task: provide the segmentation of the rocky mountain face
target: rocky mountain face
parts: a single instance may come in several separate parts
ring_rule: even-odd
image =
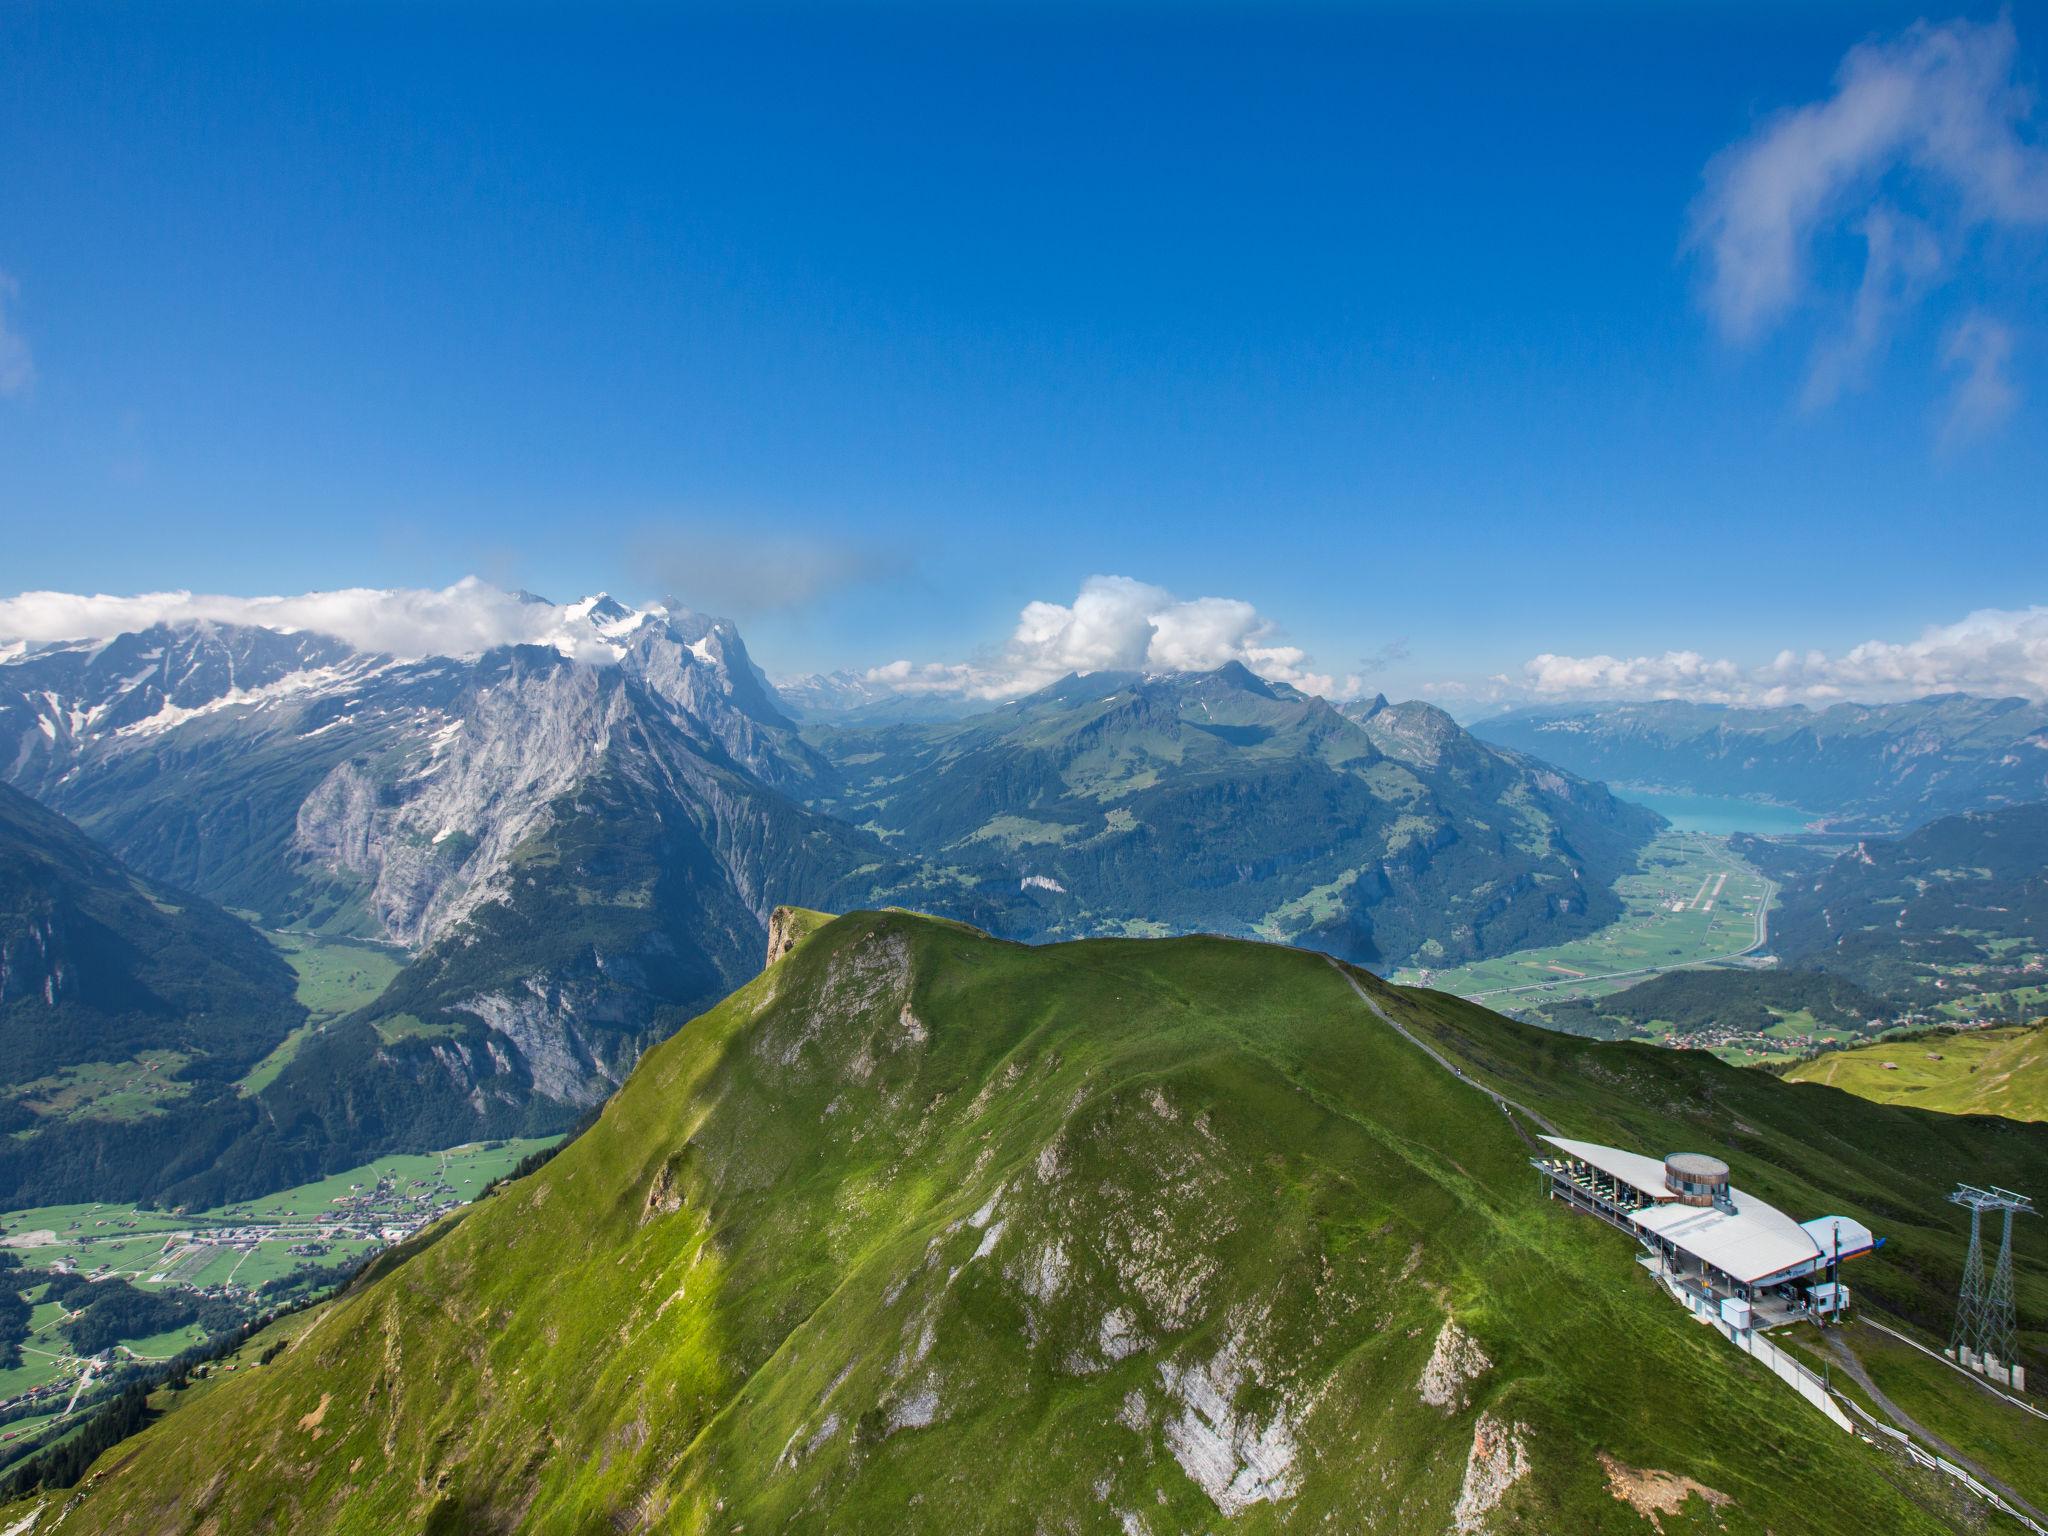
[[[1302,951],[1212,939],[1023,947],[901,912],[776,924],[789,943],[765,973],[651,1052],[585,1135],[312,1314],[289,1319],[257,1345],[265,1362],[165,1398],[165,1414],[61,1495],[62,1531],[563,1532],[1511,1532],[1936,1533],[1953,1528],[1939,1490],[1826,1420],[1663,1295],[1622,1234],[1539,1196],[1525,1131],[1478,1086],[1496,1083],[1580,1135],[1653,1148],[1712,1146],[1774,1202],[1866,1218],[1894,1240],[1854,1271],[1859,1295],[1946,1308],[1963,1238],[1938,1212],[1955,1169],[1992,1167],[2018,1185],[2048,1169],[2041,1142],[1989,1121],[1915,1114],[1727,1067],[1699,1053],[1653,1052],[1528,1030],[1453,1000],[1356,981],[1377,1005],[1461,1066],[1457,1076],[1380,1021],[1338,968]],[[2020,1234],[2021,1306],[2043,1282],[2039,1241]]]
[[[1759,798],[1808,810],[1844,830],[1898,831],[1941,817],[2048,798],[2048,708],[2022,699],[1944,695],[1898,704],[1737,708],[1672,701],[1517,710],[1477,724],[1476,735],[1602,781],[1720,796]]]
[[[785,718],[731,626],[679,610],[632,611],[599,598],[570,607],[555,643],[500,648],[470,660],[373,658],[304,637],[204,626],[29,654],[0,666],[0,749],[20,780],[155,876],[173,879],[272,927],[396,940],[415,956],[386,996],[312,1039],[264,1094],[267,1114],[244,1130],[227,1163],[297,1175],[383,1145],[560,1128],[611,1091],[645,1047],[758,967],[770,909],[782,898],[858,905],[893,860],[871,838],[808,811],[795,798],[827,769]],[[250,1193],[238,1172],[221,1188],[182,1188],[179,1195]]]
[[[922,859],[908,903],[965,917],[1002,935],[1033,939],[1105,932],[1214,931],[1301,943],[1373,965],[1472,958],[1593,928],[1616,913],[1611,887],[1660,820],[1589,783],[1476,740],[1431,705],[1375,702],[1346,711],[1232,664],[1210,673],[1151,676],[1113,672],[1070,677],[1031,697],[961,722],[809,730],[806,735],[841,769],[840,785],[818,804]]]

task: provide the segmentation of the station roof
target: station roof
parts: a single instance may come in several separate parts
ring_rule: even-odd
[[[1660,1200],[1675,1198],[1666,1186],[1664,1163],[1660,1159],[1604,1145],[1545,1135],[1543,1139],[1572,1157],[1616,1178],[1651,1198]]]
[[[1681,1203],[1665,1186],[1663,1160],[1594,1143],[1547,1136],[1542,1138],[1565,1153],[1637,1189],[1657,1203],[1632,1213],[1629,1218],[1642,1230],[1655,1235],[1744,1284],[1761,1280],[1829,1253],[1815,1233],[1757,1197],[1731,1185],[1727,1192],[1732,1209]],[[1868,1229],[1845,1218],[1820,1218],[1820,1222],[1842,1221],[1843,1256],[1850,1254],[1852,1226],[1869,1243]]]
[[[1864,1224],[1852,1218],[1828,1214],[1800,1224],[1814,1238],[1823,1255],[1831,1259],[1837,1256],[1846,1259],[1872,1250],[1876,1245],[1875,1234]]]

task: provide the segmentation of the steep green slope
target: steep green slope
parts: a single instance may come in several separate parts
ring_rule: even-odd
[[[1730,1161],[1737,1182],[1790,1212],[1853,1214],[1889,1240],[1877,1254],[1857,1260],[1847,1278],[1865,1298],[1943,1338],[1949,1330],[1967,1237],[1966,1221],[1945,1197],[1960,1180],[2026,1190],[2048,1189],[2048,1127],[1989,1117],[1965,1117],[1879,1104],[1817,1084],[1791,1083],[1765,1071],[1728,1065],[1704,1051],[1677,1051],[1635,1043],[1610,1043],[1515,1025],[1473,1004],[1441,994],[1410,992],[1410,1024],[1472,1072],[1579,1135],[1643,1149],[1704,1148]],[[2023,1353],[2032,1369],[2048,1366],[2048,1232],[2038,1225],[2016,1232],[2016,1286]]]
[[[236,1118],[234,1082],[303,1020],[291,968],[249,925],[200,898],[146,882],[64,819],[0,784],[0,1131],[0,1203],[72,1198],[82,1190],[135,1192],[184,1147],[215,1145],[219,1120]]]
[[[273,1364],[215,1389],[104,1458],[63,1531],[948,1531],[1244,1529],[1640,1531],[1628,1469],[1695,1478],[1704,1490],[1670,1518],[1725,1532],[1936,1532],[1893,1462],[1842,1434],[1653,1290],[1621,1236],[1540,1199],[1521,1136],[1490,1100],[1379,1023],[1332,964],[1305,952],[1210,939],[1088,942],[1033,950],[904,913],[862,913],[817,927],[763,975],[648,1055],[590,1132],[405,1263],[345,1299]],[[1544,1035],[1433,994],[1397,994],[1362,980],[1403,1017],[1568,1111],[1581,1135],[1616,1129],[1626,1109],[1652,1144],[1732,1134],[1739,1177],[1796,1186],[1838,1173],[1795,1128],[1927,1137],[1925,1179],[2009,1150],[2012,1179],[2048,1171],[2038,1133],[2017,1140],[1671,1054]],[[2039,1303],[2039,1254],[2027,1252],[2025,1306]],[[1953,1234],[1941,1229],[1923,1257],[1950,1263]],[[1859,1195],[1874,1149],[1840,1186]]]
[[[889,899],[966,919],[1005,936],[1035,940],[1113,933],[1217,932],[1302,943],[1366,964],[1450,964],[1592,931],[1621,913],[1612,886],[1661,823],[1654,814],[1543,765],[1479,743],[1433,706],[1375,701],[1346,712],[1231,663],[1212,672],[1155,676],[1110,672],[1071,677],[1028,698],[961,722],[817,729],[807,733],[840,770],[841,788],[815,802],[923,861],[922,876],[897,882]]]

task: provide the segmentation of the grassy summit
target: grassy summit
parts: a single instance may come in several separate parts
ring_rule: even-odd
[[[276,1361],[201,1396],[103,1459],[63,1531],[780,1531],[1415,1530],[1642,1531],[1658,1497],[1666,1530],[1905,1532],[1945,1530],[1897,1465],[1834,1428],[1651,1289],[1621,1236],[1540,1199],[1521,1132],[1491,1101],[1375,1020],[1333,965],[1310,953],[1209,938],[1012,946],[957,925],[889,912],[796,926],[785,958],[648,1056],[593,1129],[536,1174],[484,1202],[423,1252],[338,1301]],[[2009,1182],[2048,1170],[2042,1137],[1878,1106],[1672,1053],[1543,1035],[1447,999],[1382,990],[1386,1007],[1575,1131],[1725,1146],[1745,1182],[1811,1189],[1918,1200],[1952,1161]],[[1955,1236],[1938,1209],[1902,1246],[1939,1281]],[[1877,1263],[1867,1273],[1911,1296],[1916,1271]],[[2039,1314],[2042,1268],[2029,1249],[2022,1306]],[[1876,1171],[1905,1151],[1921,1166],[1889,1184]]]

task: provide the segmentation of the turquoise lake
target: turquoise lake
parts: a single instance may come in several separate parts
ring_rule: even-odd
[[[1724,836],[1739,832],[1763,835],[1800,832],[1816,815],[1808,811],[1733,798],[1636,791],[1609,786],[1618,797],[1653,809],[1666,817],[1676,829]]]

